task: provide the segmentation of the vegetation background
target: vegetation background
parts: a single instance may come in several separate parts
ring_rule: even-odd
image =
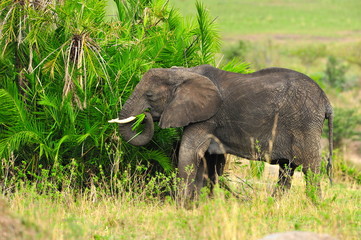
[[[356,0],[291,1],[287,0],[225,1],[210,0],[203,4],[194,1],[136,0],[107,0],[53,1],[3,0],[0,4],[0,191],[0,238],[19,239],[256,239],[273,232],[299,230],[326,233],[342,239],[358,239],[361,232],[360,114],[361,48],[361,3]],[[179,208],[180,203],[171,198],[176,194],[177,179],[171,158],[174,143],[179,140],[181,129],[158,130],[151,144],[141,148],[122,142],[115,125],[108,124],[107,120],[114,118],[144,72],[153,67],[191,66],[208,63],[224,69],[243,73],[269,66],[288,67],[308,74],[326,91],[335,107],[335,157],[334,170],[335,184],[331,187],[325,178],[323,182],[323,200],[315,204],[305,197],[303,180],[298,173],[290,193],[281,199],[274,199],[269,195],[277,177],[269,166],[256,163],[249,164],[237,159],[230,159],[227,174],[220,182],[229,189],[217,188],[213,198],[209,198],[206,188],[199,202],[190,209]]]

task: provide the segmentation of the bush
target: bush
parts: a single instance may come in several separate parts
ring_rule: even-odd
[[[343,90],[346,88],[346,80],[347,82],[346,75],[345,75],[348,69],[348,67],[340,62],[336,57],[332,56],[328,57],[328,58],[324,76],[323,81],[327,82],[330,86]]]
[[[360,169],[356,167],[351,164],[343,157],[343,153],[339,149],[335,149],[334,152],[332,172],[334,177],[336,181],[351,182],[349,181],[354,182],[358,184],[361,184],[361,174]]]
[[[303,64],[308,68],[318,59],[325,56],[326,54],[326,46],[324,45],[312,45],[314,44],[304,47],[300,48],[292,52],[292,55],[299,57],[302,63]]]
[[[338,108],[334,108],[333,134],[334,148],[339,148],[343,145],[343,140],[348,139],[361,140],[361,132],[359,129],[361,125],[361,116],[357,109]],[[328,126],[325,132],[323,133],[328,133]]]
[[[244,62],[247,52],[248,52],[250,48],[249,44],[245,41],[240,40],[237,45],[232,45],[229,47],[223,50],[224,55],[226,60],[230,61],[234,59],[243,60]]]
[[[179,131],[170,130],[158,131],[151,146],[141,148],[131,146],[119,138],[117,125],[108,124],[107,120],[114,118],[144,73],[151,68],[178,66],[192,66],[214,62],[214,56],[219,46],[219,39],[213,24],[202,4],[196,3],[197,17],[189,21],[185,21],[176,10],[169,8],[166,0],[114,1],[118,11],[117,18],[105,22],[105,1],[91,0],[67,1],[47,1],[38,6],[37,2],[4,0],[0,4],[0,33],[1,64],[0,97],[0,158],[3,163],[7,162],[12,164],[10,168],[21,165],[26,169],[24,179],[34,179],[43,174],[43,170],[59,170],[57,174],[61,175],[65,166],[74,163],[82,170],[76,172],[79,186],[88,185],[88,180],[101,175],[103,171],[109,180],[117,175],[124,165],[131,164],[131,170],[152,160],[159,164],[158,170],[169,172],[171,168],[171,160],[167,157],[179,135]],[[0,184],[9,183],[4,164],[0,168]]]

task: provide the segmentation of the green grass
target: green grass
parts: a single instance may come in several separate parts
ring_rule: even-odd
[[[276,172],[267,163],[265,172],[260,177],[255,174],[247,161],[240,162],[228,157],[226,178],[221,179],[237,194],[238,198],[224,189],[216,188],[213,197],[208,197],[208,191],[204,191],[199,200],[190,204],[185,208],[182,201],[177,201],[161,192],[174,183],[174,178],[161,175],[151,178],[144,174],[124,174],[122,178],[110,185],[97,178],[92,179],[90,187],[81,191],[65,184],[61,191],[48,186],[45,194],[39,194],[43,185],[53,185],[45,177],[36,182],[22,182],[4,192],[0,199],[0,222],[6,224],[0,225],[0,232],[12,226],[14,231],[28,233],[34,239],[54,239],[58,240],[67,239],[176,239],[210,239],[258,239],[271,233],[297,230],[328,234],[343,240],[358,239],[361,229],[361,196],[360,173],[350,173],[351,168],[346,166],[341,155],[335,153],[334,164],[334,185],[329,184],[328,178],[324,175],[321,183],[323,199],[315,202],[306,197],[304,175],[297,171],[294,177],[292,187],[288,193],[281,198],[272,198],[271,194],[277,180]],[[64,183],[71,176],[64,176]],[[15,220],[9,221],[9,216],[13,216]]]
[[[305,0],[259,0],[255,1],[249,0],[232,0],[228,1],[218,0],[209,0],[204,2],[209,9],[212,16],[217,17],[217,21],[222,32],[226,38],[233,35],[266,34],[312,35],[329,37],[340,36],[348,34],[356,36],[360,34],[361,28],[361,1],[357,0],[321,0],[317,1]],[[181,0],[179,1],[171,0],[169,1],[185,15],[194,15],[194,0]]]
[[[360,185],[349,182],[338,182],[331,188],[326,180],[323,185],[324,200],[315,206],[304,194],[304,182],[300,179],[296,179],[290,193],[279,200],[270,197],[270,185],[265,183],[275,180],[264,177],[260,180],[248,176],[247,179],[252,182],[253,190],[248,189],[241,198],[249,198],[245,200],[226,197],[223,191],[218,190],[214,198],[202,198],[198,204],[190,209],[181,208],[170,199],[132,198],[125,195],[112,198],[106,195],[100,190],[95,188],[88,192],[80,195],[75,195],[64,192],[54,195],[40,195],[30,188],[20,189],[8,198],[12,212],[31,228],[36,229],[36,239],[195,239],[258,239],[270,233],[296,230],[326,233],[341,239],[358,239],[361,229],[361,210],[360,206],[361,196]]]
[[[321,0],[317,1],[303,0],[260,0],[256,1],[246,0],[233,0],[229,1],[213,0],[204,1],[211,14],[216,20],[223,41],[222,50],[219,59],[227,58],[226,51],[239,49],[239,41],[243,41],[245,47],[238,50],[241,54],[238,60],[244,60],[250,64],[251,68],[258,69],[275,66],[289,68],[314,76],[318,76],[325,70],[328,57],[333,56],[341,60],[348,65],[347,78],[354,82],[360,81],[360,50],[359,46],[361,42],[361,0]],[[178,9],[186,16],[194,15],[194,0],[170,0],[171,5]],[[317,49],[323,49],[323,53],[317,53]]]

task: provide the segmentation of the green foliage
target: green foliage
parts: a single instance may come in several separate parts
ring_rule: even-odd
[[[327,60],[326,68],[325,71],[325,75],[323,81],[327,82],[330,86],[343,90],[346,88],[346,82],[347,80],[345,75],[348,69],[348,67],[340,62],[337,58],[333,56],[329,56]]]
[[[251,73],[252,71],[250,68],[249,64],[245,62],[240,61],[236,58],[235,58],[230,61],[228,61],[225,65],[221,66],[221,69],[227,71],[239,73],[245,74],[247,73]]]
[[[265,168],[265,162],[263,161],[250,161],[250,167],[251,175],[257,177],[257,178],[261,178],[264,172]],[[259,140],[256,140],[253,147],[254,149],[254,153],[256,157],[256,159],[261,159],[263,149],[261,149],[261,144],[260,146]]]
[[[130,169],[135,170],[139,164],[146,164],[150,161],[154,161],[159,165],[157,169],[168,173],[173,169],[169,155],[179,138],[180,131],[171,129],[163,131],[157,129],[153,141],[144,148],[134,147],[122,141],[118,133],[116,124],[108,124],[106,121],[115,117],[144,72],[154,67],[188,66],[189,67],[205,63],[213,64],[215,52],[219,46],[219,39],[213,23],[204,7],[200,3],[196,3],[197,15],[195,19],[184,20],[176,10],[169,8],[168,1],[162,0],[121,1],[115,0],[118,16],[109,21],[105,21],[106,9],[106,1],[91,0],[69,1],[14,1],[6,0],[0,2],[0,74],[0,160],[8,166],[22,166],[26,169],[24,179],[35,179],[46,171],[54,171],[60,176],[63,168],[75,162],[77,166],[73,175],[77,175],[75,183],[88,186],[90,176],[100,176],[103,172],[107,180],[116,178],[124,165],[130,164]],[[0,173],[0,183],[9,182],[9,178],[15,174],[5,175],[13,170],[2,167]],[[61,187],[62,181],[54,181],[57,187]]]
[[[201,63],[204,64],[212,61],[214,57],[214,53],[218,51],[220,47],[219,37],[216,33],[213,22],[215,20],[211,20],[207,11],[201,2],[197,1],[196,3],[198,27],[195,30],[196,35],[198,36],[196,40],[199,42],[199,51],[198,55],[201,59]]]
[[[263,175],[265,168],[265,162],[261,161],[250,161],[250,170],[252,174],[252,176],[254,176],[258,178],[261,178]]]
[[[311,45],[304,46],[297,49],[292,52],[292,55],[299,57],[303,65],[304,65],[308,68],[318,59],[325,56],[326,52],[326,46],[324,45],[317,45],[309,44]]]
[[[359,129],[361,125],[361,116],[357,109],[349,108],[351,109],[345,108],[335,108],[334,111],[334,119],[333,126],[334,124],[333,133],[333,139],[335,147],[341,147],[344,139],[349,139],[360,140],[361,138],[361,133]],[[326,133],[328,132],[328,128],[325,132]]]
[[[240,40],[239,42],[238,40],[238,44],[232,45],[225,49],[223,51],[226,60],[230,60],[234,59],[245,60],[247,52],[250,51],[250,46],[248,42]]]
[[[332,168],[333,176],[336,180],[334,181],[338,182],[342,181],[347,182],[357,183],[357,184],[361,185],[361,175],[360,166],[355,166],[351,163],[345,159],[344,154],[340,149],[336,149],[334,150],[333,159],[333,166]],[[325,165],[323,171],[325,174],[326,172]]]
[[[137,114],[136,119],[132,125],[132,130],[135,131],[135,130],[140,128],[141,127],[141,123],[143,122],[145,118],[145,114],[143,113],[142,113],[138,115]]]

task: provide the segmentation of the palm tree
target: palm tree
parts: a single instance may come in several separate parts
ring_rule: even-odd
[[[34,175],[43,169],[60,169],[72,162],[76,161],[81,180],[92,174],[98,174],[100,167],[115,174],[113,168],[120,165],[132,165],[152,159],[159,163],[163,170],[170,171],[172,167],[168,154],[179,137],[181,130],[158,130],[153,142],[149,146],[137,148],[121,141],[116,126],[107,124],[107,120],[115,116],[145,71],[155,67],[190,66],[206,63],[214,63],[214,57],[219,45],[219,39],[214,29],[214,24],[201,4],[196,4],[198,14],[196,19],[188,22],[183,19],[176,10],[169,8],[168,1],[142,0],[114,1],[117,7],[118,17],[105,21],[105,12],[106,1],[91,0],[67,1],[30,1],[24,0],[20,1],[5,0],[0,3],[0,46],[1,51],[0,65],[0,159],[4,162],[14,161],[14,165],[25,164],[27,172]],[[0,167],[0,178],[4,178],[4,169]]]

